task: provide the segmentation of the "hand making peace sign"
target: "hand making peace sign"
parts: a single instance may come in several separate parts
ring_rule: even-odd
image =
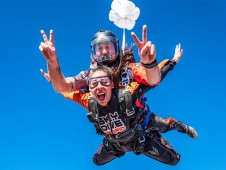
[[[49,63],[56,62],[57,60],[56,49],[54,45],[54,37],[53,30],[50,30],[50,36],[48,40],[48,38],[43,30],[41,30],[41,32],[44,42],[41,42],[39,48],[45,58],[47,62],[47,63],[51,64]]]
[[[145,64],[149,64],[151,63],[155,60],[156,56],[156,54],[155,45],[153,44],[149,41],[147,41],[147,26],[145,25],[143,26],[142,35],[142,41],[139,40],[139,39],[133,31],[131,34],[131,35],[133,38],[138,48],[138,52],[141,60],[143,61],[141,62]]]

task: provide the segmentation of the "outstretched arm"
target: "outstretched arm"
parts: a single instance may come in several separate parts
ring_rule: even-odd
[[[183,49],[181,49],[181,47],[180,42],[177,46],[176,44],[175,51],[173,59],[169,60],[165,60],[160,63],[159,66],[160,72],[161,70],[162,80],[163,80],[166,75],[167,75],[169,71],[171,71],[174,67],[179,61],[181,57],[183,54]]]
[[[149,41],[147,41],[147,26],[145,25],[143,26],[142,37],[142,41],[139,40],[139,39],[133,31],[131,34],[138,48],[138,52],[141,60],[142,65],[145,67],[146,73],[146,78],[148,83],[153,86],[153,85],[157,85],[161,80],[161,75],[158,66],[157,66],[158,64],[156,60],[156,54],[155,45],[153,44]]]
[[[50,36],[48,40],[48,38],[43,30],[41,30],[41,32],[44,42],[41,42],[39,48],[47,62],[48,72],[48,74],[44,73],[44,71],[41,71],[44,76],[50,83],[51,80],[51,84],[52,84],[55,91],[58,92],[69,92],[72,90],[73,86],[73,82],[70,80],[65,78],[62,73],[60,69],[60,64],[59,64],[56,52],[56,49],[54,45],[54,37],[53,30],[50,30]]]
[[[161,72],[162,77],[161,80],[162,81],[168,73],[172,70],[173,70],[174,66],[178,63],[183,53],[183,49],[182,51],[181,46],[179,43],[178,45],[176,45],[175,51],[173,59],[169,60],[169,59],[164,60],[158,64],[158,67]],[[156,86],[148,86],[144,84],[142,84],[140,85],[142,92],[143,90],[143,94],[155,87]]]

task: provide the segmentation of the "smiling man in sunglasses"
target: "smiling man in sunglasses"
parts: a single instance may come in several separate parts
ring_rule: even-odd
[[[87,116],[91,123],[93,123],[96,129],[96,133],[104,136],[103,142],[94,156],[93,160],[96,165],[102,165],[124,155],[127,152],[133,152],[138,155],[142,154],[169,165],[175,165],[180,161],[180,156],[158,132],[166,132],[172,130],[176,130],[186,134],[195,139],[197,136],[195,129],[171,118],[169,119],[164,119],[156,115],[152,112],[149,112],[149,109],[147,105],[137,104],[139,98],[146,92],[150,90],[150,86],[145,85],[133,82],[125,89],[115,89],[111,70],[107,67],[103,66],[92,68],[89,74],[88,84],[90,93],[83,93],[81,90],[69,93],[62,93],[64,97],[74,101],[84,106],[89,112]],[[128,90],[131,95],[130,102],[126,104],[126,93]],[[127,114],[127,105],[132,106],[133,114]]]

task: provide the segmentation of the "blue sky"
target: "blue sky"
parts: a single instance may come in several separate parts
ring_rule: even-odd
[[[115,160],[110,163],[100,167],[95,166],[92,162],[92,157],[102,141],[102,137],[95,134],[94,128],[88,121],[86,117],[86,110],[77,104],[65,99],[59,94],[55,93],[50,84],[47,83],[40,73],[39,68],[46,70],[46,63],[38,48],[42,38],[39,30],[44,29],[48,34],[50,29],[54,29],[55,37],[55,43],[62,70],[65,76],[72,76],[89,67],[90,45],[93,34],[102,29],[108,29],[114,32],[121,40],[122,30],[109,21],[108,16],[112,0],[92,0],[56,1],[52,0],[46,1],[12,1],[0,0],[0,26],[1,36],[0,47],[1,51],[0,58],[0,82],[2,90],[0,97],[0,170],[72,170],[76,169],[103,170],[146,169],[182,170],[226,170],[224,154],[226,150],[224,142],[225,138],[226,89],[225,68],[226,57],[225,53],[226,43],[226,0],[133,0],[136,6],[140,8],[141,13],[133,30],[140,38],[143,23],[148,26],[148,38],[156,45],[158,61],[173,57],[175,45],[181,43],[184,53],[181,60],[160,85],[148,93],[148,103],[152,110],[163,117],[174,117],[196,128],[199,134],[198,139],[194,140],[187,136],[174,131],[163,135],[181,155],[181,161],[177,166],[172,167],[143,156],[137,156],[132,153],[128,153],[123,157]],[[129,45],[133,41],[130,36],[130,31],[126,31],[126,41]],[[135,48],[136,58],[138,62],[137,48]]]

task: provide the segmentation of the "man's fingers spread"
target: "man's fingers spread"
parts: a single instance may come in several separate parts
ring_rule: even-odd
[[[153,43],[151,46],[151,55],[154,55],[155,53],[155,45]]]
[[[134,32],[131,32],[131,35],[135,42],[139,49],[140,42],[141,43],[139,39]]]
[[[142,37],[144,44],[147,42],[147,26],[145,24],[143,27]]]
[[[49,41],[53,43],[54,37],[54,33],[52,29],[50,31],[50,37]]]
[[[41,33],[43,38],[46,43],[48,42],[48,39],[44,31],[45,30],[41,30]]]

